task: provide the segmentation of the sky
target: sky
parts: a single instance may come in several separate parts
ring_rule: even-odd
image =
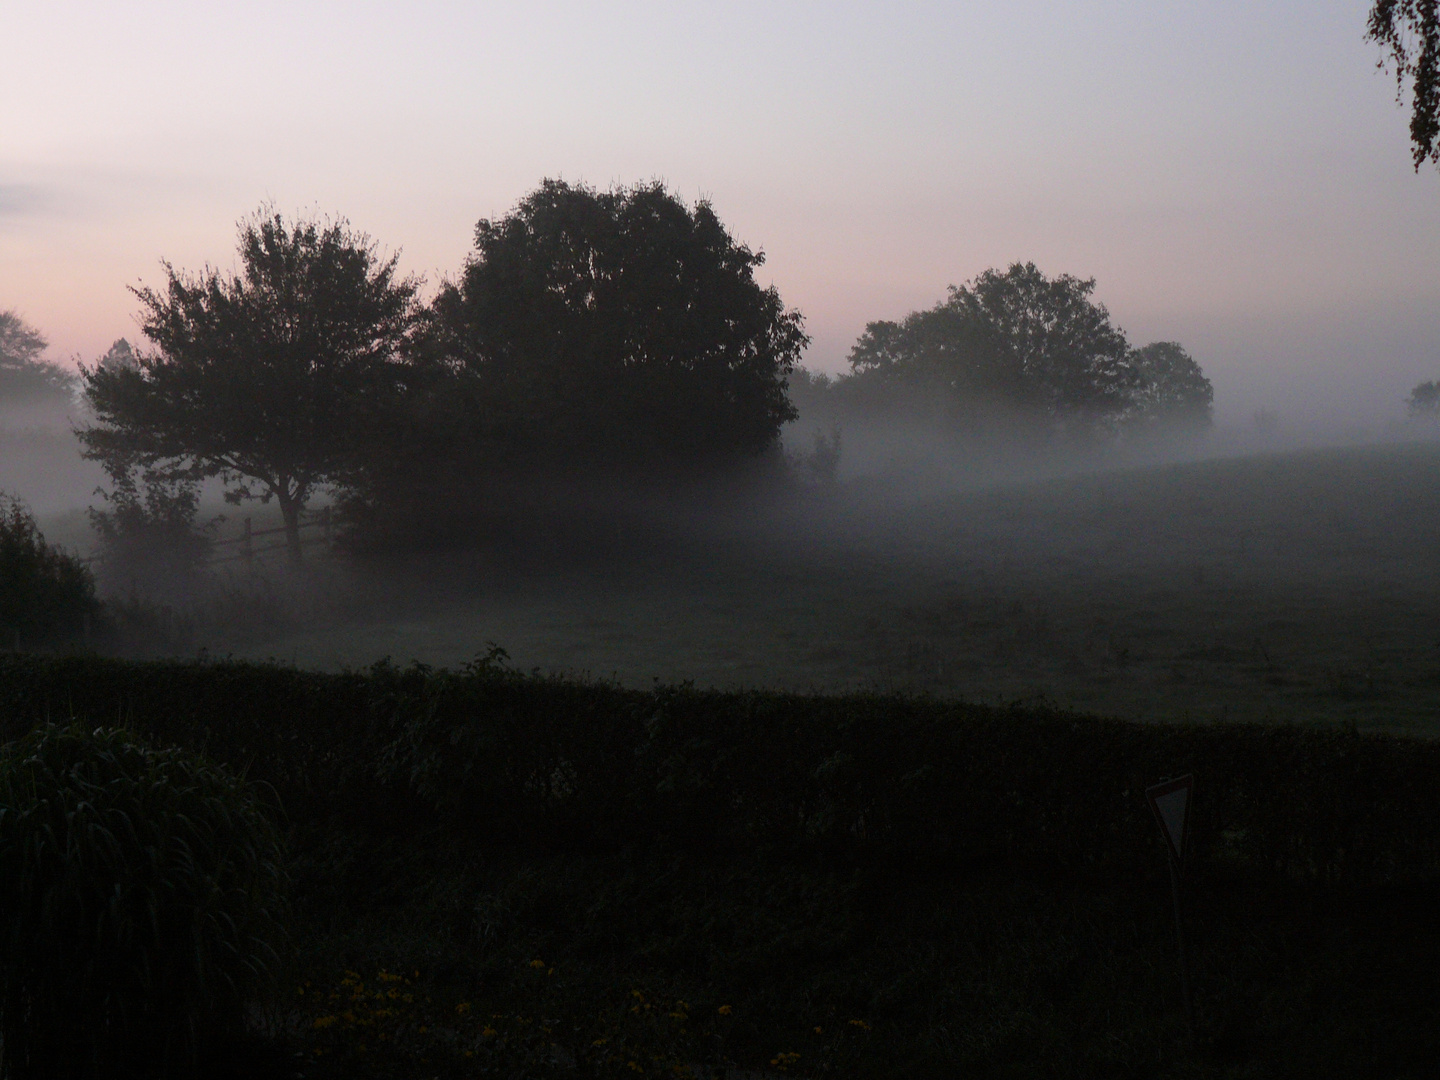
[[[1406,112],[1364,31],[1367,2],[1138,2],[748,3],[243,2],[0,2],[7,62],[0,66],[0,310],[13,309],[48,337],[55,361],[94,360],[119,336],[138,337],[130,285],[163,283],[162,259],[183,270],[234,266],[236,222],[267,203],[286,214],[343,215],[434,285],[463,266],[478,219],[500,217],[547,176],[604,187],[660,179],[686,200],[708,199],[736,238],[768,255],[760,275],[807,318],[807,367],[838,372],[865,323],[928,307],[983,270],[1031,260],[1047,273],[1097,278],[1096,294],[1135,344],[1178,339],[1213,378],[1220,422],[1240,425],[1262,407],[1293,423],[1379,425],[1400,418],[1409,388],[1440,375],[1440,171],[1411,168]]]

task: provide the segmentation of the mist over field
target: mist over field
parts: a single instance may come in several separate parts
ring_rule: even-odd
[[[684,493],[655,494],[587,481],[536,494],[520,518],[491,524],[490,534],[409,553],[359,553],[316,543],[298,566],[286,560],[274,505],[226,506],[214,484],[204,490],[196,518],[223,560],[194,575],[147,577],[95,564],[102,594],[142,599],[160,614],[140,653],[251,657],[335,670],[366,666],[382,657],[457,668],[499,643],[515,666],[649,685],[655,679],[716,687],[899,691],[986,702],[1033,701],[1142,720],[1352,721],[1362,726],[1431,733],[1440,678],[1440,548],[1440,442],[1426,425],[1397,423],[1364,444],[1333,443],[1326,432],[1248,427],[1126,444],[1057,447],[958,438],[941,423],[904,414],[847,419],[812,401],[757,472]],[[55,416],[33,414],[8,427],[0,489],[26,493],[47,537],[89,556],[101,550],[85,512],[105,478]],[[238,558],[245,519],[256,533],[253,558]]]

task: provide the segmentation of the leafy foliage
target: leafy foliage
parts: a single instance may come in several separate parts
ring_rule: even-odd
[[[1155,342],[1133,351],[1130,358],[1138,378],[1126,424],[1133,430],[1204,430],[1212,423],[1213,387],[1197,363],[1178,342]]]
[[[1440,955],[1430,898],[1440,869],[1440,751],[1432,741],[1314,728],[1120,723],[1059,712],[874,695],[822,696],[623,687],[514,672],[495,648],[463,672],[381,664],[366,673],[320,674],[268,665],[118,662],[91,658],[0,657],[0,730],[16,736],[68,703],[80,716],[123,717],[158,739],[198,746],[274,782],[291,812],[307,976],[287,993],[306,1076],[675,1075],[675,1069],[768,1069],[801,1075],[949,1075],[959,1060],[978,1073],[1029,1075],[1325,1075],[1408,1075],[1433,1058],[1433,1006],[1410,990]],[[1201,1033],[1187,1052],[1178,1000],[1163,847],[1141,791],[1148,782],[1185,770],[1198,775],[1190,878]]]
[[[438,821],[485,821],[487,842],[501,847],[605,850],[654,841],[715,850],[809,850],[853,857],[976,858],[1123,866],[1151,859],[1159,849],[1139,790],[1160,775],[1192,770],[1204,779],[1193,836],[1200,858],[1219,852],[1284,874],[1359,882],[1423,877],[1440,872],[1440,748],[1419,740],[1338,731],[1235,725],[1146,726],[1043,709],[1015,709],[877,695],[821,696],[663,688],[645,692],[571,679],[521,675],[494,653],[459,672],[379,664],[365,674],[330,675],[240,664],[128,663],[87,658],[0,658],[0,712],[12,737],[64,707],[97,720],[121,716],[160,740],[209,749],[274,785],[297,822],[340,813],[362,821],[417,814]]]
[[[1050,280],[1032,263],[1015,263],[1004,272],[990,269],[965,286],[951,287],[948,299],[928,311],[911,313],[904,321],[870,323],[850,354],[851,369],[858,376],[920,384],[944,391],[962,412],[1000,409],[1012,420],[1028,416],[1058,428],[1082,432],[1111,424],[1128,409],[1137,380],[1124,334],[1110,323],[1108,310],[1090,299],[1096,282],[1063,275]]]
[[[776,290],[754,280],[765,256],[735,241],[707,202],[689,206],[658,183],[604,192],[548,179],[503,218],[478,222],[474,250],[458,280],[441,288],[411,349],[393,408],[375,418],[371,443],[356,454],[341,497],[353,541],[376,546],[492,541],[515,537],[532,550],[534,535],[591,537],[614,525],[620,503],[764,468],[784,423],[794,418],[785,383],[807,340],[799,312],[785,308]]]
[[[0,493],[0,631],[21,645],[48,646],[81,637],[85,619],[99,612],[93,577],[78,558],[48,544],[27,507],[15,497]]]
[[[154,750],[123,731],[46,724],[5,748],[0,756],[0,928],[4,955],[0,967],[0,1017],[6,1074],[13,1077],[106,1076],[130,1069],[176,1073],[191,1069],[216,1040],[239,1031],[245,1006],[277,973],[285,879],[278,836],[251,789],[230,773],[178,750]]]
[[[1112,325],[1106,307],[1091,298],[1096,282],[1065,275],[1049,279],[1032,263],[1016,263],[1003,272],[991,268],[965,286],[951,287],[949,298],[929,310],[913,312],[900,322],[871,322],[850,352],[851,375],[826,389],[867,411],[900,406],[925,409],[961,432],[1039,433],[1044,431],[1088,435],[1125,428],[1131,432],[1208,427],[1213,390],[1199,366],[1177,342],[1158,342],[1133,350],[1120,329]]]
[[[441,334],[461,372],[474,382],[481,412],[476,419],[491,430],[493,451],[524,463],[573,463],[580,457],[647,469],[755,454],[774,444],[781,424],[794,416],[785,394],[785,379],[807,341],[797,312],[785,309],[775,288],[762,288],[753,277],[765,256],[735,242],[707,202],[691,208],[657,183],[603,192],[548,179],[504,218],[477,224],[475,251],[458,283],[441,291],[434,308]]]
[[[192,577],[202,569],[211,551],[211,539],[194,526],[199,503],[199,484],[183,479],[169,479],[156,470],[141,470],[113,457],[103,463],[111,479],[112,489],[100,492],[109,509],[89,508],[90,523],[100,537],[104,569],[110,579],[129,582],[134,589],[152,593],[164,586]]]
[[[1428,381],[1417,385],[1406,399],[1408,413],[1412,419],[1422,420],[1440,417],[1440,382]]]
[[[284,517],[291,554],[299,558],[299,514],[317,486],[335,477],[369,434],[365,421],[390,400],[396,377],[394,361],[413,321],[416,281],[397,278],[396,257],[382,258],[371,240],[340,222],[294,221],[262,213],[239,225],[240,275],[225,276],[214,270],[187,276],[166,263],[166,289],[133,288],[143,308],[142,330],[157,350],[129,364],[102,364],[82,371],[86,395],[98,421],[79,433],[88,457],[106,463],[113,473],[140,466],[165,483],[183,483],[216,475],[235,485],[226,497],[276,499]]]
[[[1403,96],[1407,80],[1411,89],[1411,111],[1410,134],[1414,167],[1417,171],[1427,158],[1440,165],[1440,4],[1435,0],[1375,0],[1368,17],[1367,38],[1387,51],[1389,63],[1393,63],[1397,82],[1397,95]]]
[[[28,403],[40,400],[68,402],[74,383],[74,377],[56,365],[43,361],[40,356],[48,346],[45,338],[21,319],[14,311],[0,311],[0,403]]]

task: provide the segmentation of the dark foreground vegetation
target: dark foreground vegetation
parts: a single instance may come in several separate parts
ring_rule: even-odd
[[[55,718],[114,726],[242,771],[281,811],[292,884],[292,967],[276,997],[249,1011],[247,1045],[220,1054],[239,1075],[334,1077],[718,1075],[731,1068],[766,1074],[869,1076],[1429,1076],[1440,1045],[1434,893],[1440,881],[1440,745],[1346,730],[1226,725],[1141,726],[1050,711],[979,707],[904,697],[719,693],[672,686],[647,691],[511,672],[498,650],[461,672],[391,666],[333,676],[274,666],[11,656],[0,660],[0,725],[8,742]],[[1162,845],[1141,793],[1147,783],[1189,770],[1198,777],[1186,913],[1198,1023],[1193,1044],[1186,1038]]]

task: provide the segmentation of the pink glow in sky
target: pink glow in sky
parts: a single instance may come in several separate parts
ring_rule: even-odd
[[[1405,114],[1363,36],[1366,0],[1274,3],[654,3],[116,3],[7,0],[0,12],[7,63],[0,67],[0,309],[15,309],[50,338],[53,359],[94,359],[118,336],[137,337],[127,284],[161,281],[160,258],[186,269],[233,263],[235,222],[267,200],[283,211],[343,214],[433,282],[461,267],[476,219],[502,214],[547,175],[604,186],[661,178],[686,199],[708,197],[739,239],[768,253],[764,272],[808,319],[811,367],[837,371],[865,323],[934,304],[949,285],[1018,259],[1100,280],[1097,293],[1134,342],[1180,339],[1213,377],[1222,421],[1265,406],[1290,416],[1386,417],[1415,382],[1440,376],[1440,173],[1410,169]]]

